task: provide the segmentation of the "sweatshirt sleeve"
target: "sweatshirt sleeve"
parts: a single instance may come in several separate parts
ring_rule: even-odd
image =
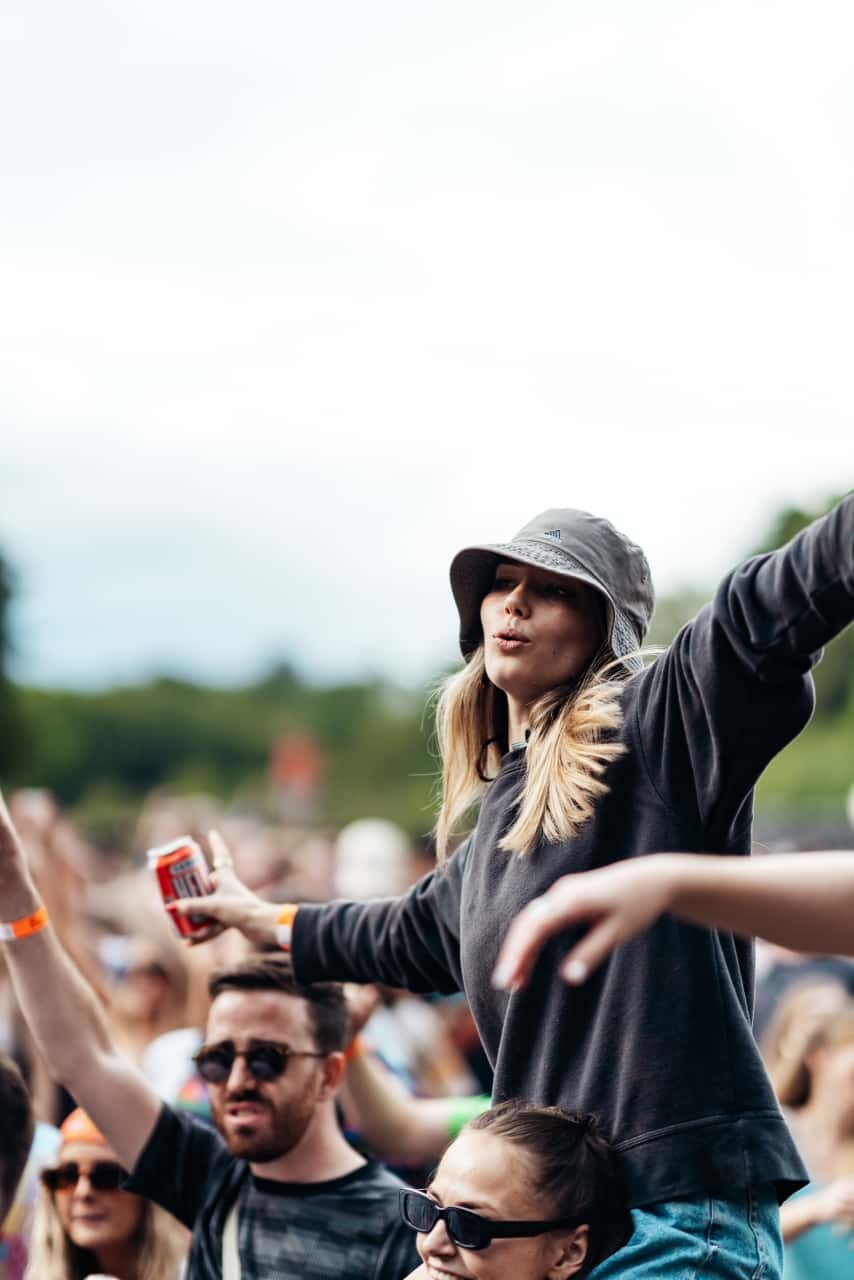
[[[292,957],[296,979],[302,983],[329,980],[381,983],[420,992],[451,993],[462,989],[459,946],[462,870],[468,847],[468,841],[443,866],[418,881],[407,894],[399,898],[359,902],[334,901],[326,905],[302,905],[295,916],[292,939]]]
[[[679,633],[668,651],[644,675],[634,704],[638,736],[651,780],[666,804],[675,793],[681,806],[694,797],[697,821],[705,831],[708,848],[720,847],[730,821],[773,756],[802,730],[811,715],[814,697],[810,670],[821,657],[821,649],[854,618],[854,495],[850,495],[825,516],[811,524],[783,548],[747,561],[724,578],[712,603]]]

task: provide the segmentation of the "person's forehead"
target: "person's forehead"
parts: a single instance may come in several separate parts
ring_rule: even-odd
[[[225,990],[214,999],[208,1017],[206,1040],[211,1043],[227,1039],[264,1039],[281,1041],[301,1048],[303,1040],[313,1044],[313,1033],[307,1003],[302,998],[275,991],[257,991]]]
[[[472,1207],[496,1219],[511,1219],[531,1216],[530,1165],[525,1153],[493,1134],[481,1131],[464,1131],[449,1147],[442,1158],[430,1188],[443,1205],[455,1204]]]
[[[513,576],[522,576],[534,582],[542,582],[562,584],[567,585],[571,583],[585,590],[592,590],[589,585],[582,579],[518,561],[509,559],[496,561],[495,573],[507,573]]]
[[[104,1160],[115,1161],[116,1157],[112,1149],[104,1144],[75,1142],[64,1144],[60,1150],[58,1160],[63,1163],[71,1161],[84,1164],[89,1164]]]

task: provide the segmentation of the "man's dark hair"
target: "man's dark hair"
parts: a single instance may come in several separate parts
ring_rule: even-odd
[[[212,1001],[225,991],[272,991],[303,1000],[307,1003],[316,1049],[325,1054],[342,1050],[348,1042],[349,1015],[341,984],[328,982],[302,985],[295,982],[285,957],[266,952],[254,953],[244,960],[232,966],[215,971],[208,982],[208,993]]]
[[[17,1186],[28,1157],[34,1132],[34,1120],[30,1096],[19,1069],[12,1059],[0,1052],[0,1223],[5,1218],[12,1204]]]
[[[622,1180],[614,1151],[601,1133],[596,1116],[579,1113],[570,1113],[556,1107],[537,1106],[517,1099],[494,1106],[469,1121],[464,1130],[485,1131],[504,1139],[529,1156],[536,1170],[534,1191],[542,1198],[542,1218],[589,1224],[589,1245],[586,1260],[578,1276],[585,1276],[603,1260],[625,1244],[631,1233],[631,1223]]]

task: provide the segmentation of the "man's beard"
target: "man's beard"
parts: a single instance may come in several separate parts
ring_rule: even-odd
[[[217,1129],[225,1141],[231,1155],[255,1163],[270,1162],[286,1154],[298,1145],[313,1118],[317,1101],[310,1092],[292,1101],[287,1108],[278,1109],[258,1091],[250,1088],[231,1095],[222,1102],[211,1101],[213,1118]],[[227,1106],[240,1101],[251,1102],[260,1105],[266,1114],[246,1132],[235,1132],[234,1121],[225,1115]]]

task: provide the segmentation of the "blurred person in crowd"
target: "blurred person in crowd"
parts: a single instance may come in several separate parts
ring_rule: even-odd
[[[50,792],[39,788],[24,788],[14,792],[11,798],[11,808],[32,849],[33,876],[41,898],[51,915],[63,945],[100,998],[106,1002],[107,989],[90,926],[85,913],[85,897],[91,872],[91,851],[72,822],[61,810]],[[36,1117],[45,1122],[59,1122],[73,1106],[71,1099],[51,1081],[46,1065],[33,1048],[27,1028],[20,1015],[4,971],[0,1002],[4,1015],[2,1045],[22,1066],[32,1098]]]
[[[789,1110],[794,1133],[810,1171],[811,1185],[786,1203],[781,1210],[781,1223],[786,1249],[785,1280],[849,1280],[854,1272],[854,1078],[854,1001],[849,1000],[842,1009],[826,1015],[808,1034],[797,1057],[792,1046],[787,1078],[781,1080],[780,1100]]]
[[[801,1074],[805,1048],[816,1030],[828,1016],[837,1013],[849,1003],[850,998],[845,987],[835,980],[821,977],[813,979],[808,978],[790,989],[782,998],[760,1042],[763,1057],[778,1098],[789,1093],[793,1074]]]
[[[59,1131],[52,1125],[37,1121],[33,1129],[30,1099],[17,1066],[0,1053],[0,1150],[12,1152],[12,1162],[7,1165],[5,1156],[0,1156],[0,1188],[4,1183],[4,1172],[11,1178],[17,1168],[24,1163],[10,1206],[5,1188],[2,1197],[6,1209],[0,1230],[0,1280],[22,1280],[26,1267],[34,1214],[39,1192],[41,1170],[54,1159],[61,1138]],[[27,1148],[28,1135],[31,1131],[32,1139]]]
[[[148,1200],[122,1189],[124,1171],[109,1143],[79,1108],[61,1126],[62,1143],[55,1162],[42,1171],[42,1189],[34,1220],[25,1280],[83,1280],[97,1272],[121,1280],[177,1280],[186,1251],[188,1235],[171,1215]]]
[[[854,981],[854,966],[842,958],[843,953],[854,956],[854,850],[797,854],[765,855],[746,861],[699,854],[654,853],[592,871],[564,876],[516,916],[500,951],[495,971],[502,986],[521,988],[545,943],[559,934],[585,926],[587,931],[561,958],[560,973],[567,982],[582,982],[615,949],[651,926],[665,913],[694,924],[732,931],[745,936],[757,935],[776,944],[787,978],[776,998],[791,984],[826,978],[851,991]],[[797,952],[822,952],[815,967]],[[765,1028],[755,1023],[757,1038]]]
[[[12,1205],[18,1183],[25,1166],[33,1137],[35,1124],[30,1096],[18,1067],[6,1054],[0,1054],[0,1223],[5,1219]]]
[[[436,833],[441,867],[399,898],[312,905],[258,903],[224,870],[214,894],[198,906],[221,923],[238,925],[252,940],[279,941],[300,980],[377,981],[418,991],[465,991],[495,1073],[495,1097],[521,1097],[600,1114],[622,1157],[636,1229],[626,1249],[602,1265],[599,1280],[646,1275],[694,1275],[700,1266],[719,1280],[733,1280],[764,1262],[769,1280],[781,1274],[778,1202],[802,1184],[807,1174],[780,1112],[752,1035],[753,947],[724,930],[709,933],[668,915],[608,958],[584,987],[569,987],[557,974],[563,947],[548,944],[527,986],[509,994],[491,981],[506,923],[568,870],[589,870],[654,849],[750,851],[753,787],[768,762],[806,725],[814,702],[810,670],[820,651],[854,616],[854,500],[852,495],[778,551],[755,557],[725,577],[715,598],[646,669],[638,653],[654,606],[649,569],[642,551],[606,521],[577,510],[553,509],[538,516],[507,543],[467,547],[450,566],[466,669],[449,679],[438,707],[437,725],[444,766],[444,795]],[[450,855],[454,830],[480,804],[473,833]],[[708,1238],[714,1231],[718,1248],[709,1258]]]
[[[339,1129],[334,1104],[344,1070],[348,1020],[343,992],[333,984],[302,986],[293,983],[285,956],[256,955],[213,977],[205,1044],[196,1055],[196,1066],[207,1084],[216,1129],[161,1101],[139,1071],[116,1048],[99,1002],[61,948],[36,894],[23,847],[0,801],[0,914],[10,923],[3,946],[20,1005],[46,1062],[97,1124],[122,1165],[132,1173],[125,1188],[155,1200],[192,1230],[189,1269],[193,1280],[216,1280],[231,1267],[246,1280],[323,1280],[339,1274],[398,1280],[415,1264],[414,1246],[395,1209],[398,1180],[348,1146]]]
[[[449,1142],[456,1137],[465,1123],[489,1107],[490,1099],[485,1095],[416,1097],[372,1049],[362,1033],[380,997],[378,989],[371,985],[347,984],[344,989],[348,1007],[350,1044],[347,1050],[347,1069],[341,1094],[341,1101],[347,1132],[396,1169],[403,1170],[409,1183],[416,1180],[415,1171],[423,1172],[432,1167]]]
[[[417,1234],[417,1247],[424,1266],[413,1274],[436,1280],[563,1280],[590,1275],[591,1269],[625,1243],[631,1231],[631,1221],[614,1156],[592,1118],[514,1101],[494,1107],[469,1122],[447,1149],[425,1192],[410,1190],[401,1193],[401,1216]]]
[[[147,1048],[158,1036],[186,1025],[187,1013],[188,976],[184,951],[164,931],[163,935],[137,933],[127,938],[111,938],[112,946],[102,948],[110,978],[109,1013],[112,1036],[118,1048],[134,1062],[140,1062]]]
[[[373,989],[379,994],[372,1014],[362,1033],[367,1044],[413,1093],[424,1096],[470,1093],[478,1085],[451,1037],[441,1009],[405,991],[385,986]],[[413,884],[415,863],[412,844],[405,832],[393,822],[377,818],[360,818],[342,827],[334,842],[334,897],[361,900],[404,893]],[[247,883],[238,858],[234,858],[235,870],[243,883]]]

